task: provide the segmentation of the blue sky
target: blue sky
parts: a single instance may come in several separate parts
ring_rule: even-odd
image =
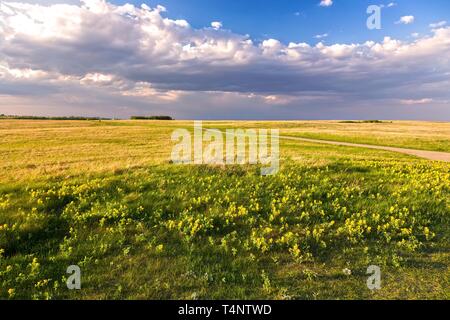
[[[314,43],[319,41],[313,37],[320,34],[328,34],[328,38],[321,40],[330,43],[343,43],[364,42],[368,40],[381,41],[385,35],[400,39],[409,39],[412,33],[429,33],[429,23],[445,20],[450,21],[450,1],[446,0],[417,1],[405,0],[395,1],[395,6],[382,9],[382,30],[369,31],[366,27],[366,8],[373,4],[387,5],[393,1],[373,0],[341,0],[334,1],[332,6],[326,8],[319,6],[320,0],[228,0],[160,0],[158,1],[143,1],[150,5],[161,4],[167,8],[166,16],[189,21],[192,26],[198,28],[209,26],[212,21],[221,21],[224,27],[240,34],[248,34],[257,41],[269,38],[274,38],[286,43],[292,42],[303,42]],[[411,25],[399,25],[394,23],[402,16],[412,15],[416,17],[415,23]],[[140,5],[142,1],[113,1],[120,4],[129,3]]]
[[[167,10],[163,15],[170,18],[187,20],[195,28],[202,28],[209,27],[212,21],[219,21],[223,23],[223,28],[239,34],[248,34],[254,41],[261,41],[268,38],[275,38],[285,43],[294,42],[316,43],[320,41],[327,43],[353,43],[364,42],[368,40],[380,41],[386,36],[404,40],[411,39],[412,33],[429,34],[429,24],[441,21],[450,21],[450,0],[433,0],[429,1],[417,0],[334,0],[332,5],[328,7],[319,6],[320,0],[178,0],[162,0],[150,1],[128,0],[112,0],[109,2],[120,5],[130,3],[139,7],[143,2],[153,8],[158,4],[164,6]],[[382,12],[382,30],[367,30],[366,25],[366,8],[370,5],[384,5]],[[21,0],[25,2],[39,4],[67,3],[78,4],[80,0]],[[396,24],[400,17],[411,15],[415,17],[414,23],[409,25]],[[314,36],[328,34],[326,38],[318,39]],[[391,3],[395,4],[391,8],[386,6]]]
[[[96,0],[17,0],[12,2],[0,1],[0,113],[38,115],[81,115],[115,117],[127,117],[131,115],[166,114],[182,119],[397,119],[450,120],[450,2],[446,0],[398,0],[394,1],[338,0],[227,0],[172,0],[144,1]],[[369,30],[366,26],[368,5],[382,5],[381,30]]]

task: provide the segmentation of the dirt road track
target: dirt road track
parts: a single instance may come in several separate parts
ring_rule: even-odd
[[[366,148],[382,150],[402,153],[415,156],[426,159],[430,160],[439,161],[450,162],[450,153],[444,152],[431,151],[410,149],[394,147],[380,146],[375,145],[361,144],[342,142],[324,140],[314,139],[295,137],[284,136],[280,136],[280,139],[300,141],[325,144],[344,146]]]
[[[281,139],[307,142],[342,146],[355,147],[374,149],[382,150],[401,153],[419,157],[430,160],[437,161],[450,162],[450,153],[444,152],[431,151],[411,149],[404,148],[383,146],[351,143],[325,140],[296,137],[279,135],[280,140]],[[222,133],[220,130],[214,129],[210,129],[208,130],[216,131]]]

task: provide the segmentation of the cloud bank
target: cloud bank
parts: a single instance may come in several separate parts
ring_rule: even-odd
[[[191,27],[188,21],[170,19],[164,16],[165,8],[161,6],[151,8],[144,4],[139,8],[129,4],[118,6],[99,0],[85,0],[79,5],[58,4],[49,6],[0,2],[0,113],[33,114],[80,114],[108,116],[128,116],[132,114],[169,114],[179,118],[269,118],[278,119],[301,118],[430,118],[438,120],[450,120],[449,100],[450,74],[450,28],[443,26],[431,30],[429,35],[408,43],[387,37],[380,43],[371,41],[355,44],[332,44],[282,43],[275,39],[268,39],[256,44],[249,36],[237,34],[221,28],[222,23],[213,22],[212,27],[197,29]]]

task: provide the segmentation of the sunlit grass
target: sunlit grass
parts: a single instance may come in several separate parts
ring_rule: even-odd
[[[2,175],[0,179],[0,298],[156,299],[259,298],[269,299],[420,298],[449,298],[450,232],[450,167],[447,163],[431,162],[390,152],[281,140],[281,171],[277,176],[261,177],[256,166],[183,166],[169,163],[172,130],[181,127],[191,128],[193,122],[119,121],[16,121],[0,121],[0,155]],[[279,127],[295,131],[304,128],[296,123],[205,123],[211,127]],[[65,287],[66,268],[74,263],[82,268],[82,291],[70,291]],[[366,267],[377,263],[382,269],[382,289],[372,293],[366,286]],[[430,136],[432,146],[440,145],[438,134]],[[344,267],[353,271],[351,275],[343,274]],[[309,122],[304,125],[314,130]]]

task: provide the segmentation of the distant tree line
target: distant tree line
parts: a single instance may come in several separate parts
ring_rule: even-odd
[[[175,120],[172,117],[168,116],[131,116],[130,119],[133,120]]]
[[[355,121],[351,120],[348,120],[344,121],[340,121],[340,123],[392,123],[392,121],[387,122],[389,121],[373,120],[367,120]]]
[[[13,119],[34,120],[111,120],[111,118],[93,117],[72,116],[62,116],[58,117],[48,116],[50,117],[42,116],[30,116],[14,115],[10,115],[0,114],[0,119]]]
[[[34,116],[14,115],[10,115],[0,114],[0,119],[12,119],[35,120],[113,120],[112,118],[94,117],[72,116]],[[160,115],[161,116],[131,116],[130,119],[133,120],[174,120],[173,117]]]

